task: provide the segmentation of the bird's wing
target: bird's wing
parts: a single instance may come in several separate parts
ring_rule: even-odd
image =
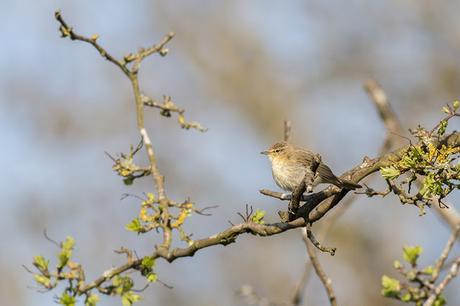
[[[306,168],[307,168],[311,169],[312,165],[317,161],[316,155],[312,152],[307,150],[301,149],[296,149],[295,151],[290,154],[290,159],[295,159],[295,163],[296,162],[302,165]]]
[[[320,163],[318,167],[317,172],[319,175],[321,182],[333,184],[335,185],[340,184],[340,180],[334,175],[332,171],[328,166],[323,163]]]

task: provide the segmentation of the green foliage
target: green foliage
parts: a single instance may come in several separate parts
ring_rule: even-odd
[[[75,243],[74,239],[70,236],[67,236],[65,240],[61,244],[61,250],[59,254],[58,255],[59,261],[57,266],[58,270],[62,269],[67,263],[71,257],[72,255],[73,248]]]
[[[112,284],[115,288],[115,293],[119,295],[121,295],[129,291],[130,291],[134,284],[133,280],[128,276],[115,275],[112,280]]]
[[[265,211],[258,209],[256,209],[256,210],[253,215],[252,215],[250,220],[255,223],[260,224],[264,224],[264,220],[263,220],[266,213]]]
[[[146,277],[148,282],[155,282],[157,279],[157,275],[153,271],[154,265],[155,267],[155,258],[147,256],[143,258],[143,259],[139,269],[142,275]]]
[[[67,293],[69,292],[64,292],[59,298],[58,303],[65,306],[74,306],[76,305],[76,301],[75,297],[72,296]]]
[[[411,246],[405,246],[407,247],[403,247],[403,257],[405,261],[409,263],[413,266],[415,266],[420,255],[423,251],[423,248],[419,246],[409,247]]]
[[[138,233],[142,232],[143,228],[141,223],[139,219],[137,218],[135,218],[129,223],[124,227],[129,231],[137,232]]]
[[[442,200],[454,190],[460,188],[460,167],[457,161],[460,156],[460,147],[450,146],[442,141],[446,135],[450,119],[460,116],[457,112],[460,106],[460,102],[456,101],[442,108],[443,112],[447,114],[433,129],[429,130],[420,126],[414,130],[410,130],[412,136],[417,140],[414,145],[411,143],[408,149],[402,154],[398,160],[381,167],[380,172],[383,178],[388,181],[390,188],[399,198],[402,203],[410,203],[418,206],[421,212],[424,212],[424,208],[432,199],[438,199],[439,205],[443,206]],[[412,182],[417,178],[421,178],[423,183],[420,189],[415,193],[411,191]]]
[[[428,275],[432,275],[434,273],[434,269],[433,266],[429,265],[431,266],[428,266],[421,271],[424,274]]]
[[[155,263],[155,257],[145,256],[142,261],[141,266],[142,268],[147,269],[152,269],[154,267]]]
[[[46,259],[42,256],[35,256],[33,262],[33,264],[41,273],[45,273],[44,274],[48,272],[49,260]]]
[[[460,102],[457,100],[453,102],[453,107],[455,111],[459,109],[458,108],[460,107]]]
[[[401,297],[401,301],[404,302],[408,303],[409,302],[412,300],[412,297],[410,293],[408,292],[404,294]]]
[[[158,278],[156,273],[151,272],[151,273],[148,274],[147,277],[148,282],[156,282]]]
[[[435,272],[433,266],[428,266],[422,269],[418,269],[418,259],[424,250],[419,246],[407,246],[403,248],[403,258],[409,265],[409,269],[406,269],[401,261],[395,260],[393,264],[394,268],[404,277],[405,281],[400,282],[398,279],[392,278],[385,275],[382,278],[382,288],[381,292],[383,296],[399,300],[406,303],[412,303],[418,306],[424,304],[433,291],[436,286],[436,278],[432,278]],[[442,295],[438,296],[438,297],[433,305],[445,305],[446,301]]]
[[[446,301],[444,297],[445,296],[440,295],[440,297],[439,295],[433,304],[435,306],[442,306],[446,305],[447,302]]]
[[[382,288],[381,292],[383,296],[388,297],[394,297],[398,296],[401,290],[401,286],[399,280],[391,278],[385,275],[383,275],[381,280]]]
[[[127,292],[122,295],[122,305],[125,306],[130,306],[141,299],[141,296],[131,291]]]
[[[38,274],[35,274],[34,277],[35,281],[40,285],[48,289],[50,289],[52,287],[50,278],[46,276]]]
[[[400,171],[393,166],[388,166],[390,167],[382,167],[380,170],[381,175],[386,179],[392,179],[396,178],[400,175]]]
[[[100,301],[100,297],[98,295],[94,294],[90,294],[87,298],[85,302],[85,306],[96,306],[99,301]]]

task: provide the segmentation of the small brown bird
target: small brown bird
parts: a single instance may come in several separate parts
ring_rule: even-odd
[[[277,185],[284,190],[292,192],[298,187],[304,178],[307,186],[307,192],[312,192],[314,187],[322,183],[332,184],[338,187],[352,190],[363,187],[347,180],[341,179],[334,175],[329,167],[321,161],[321,156],[310,151],[295,146],[286,142],[281,142],[273,144],[267,151],[260,152],[262,154],[267,155],[271,162],[272,166],[272,175]]]

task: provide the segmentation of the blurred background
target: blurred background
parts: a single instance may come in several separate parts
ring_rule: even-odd
[[[92,280],[111,266],[122,263],[125,258],[112,252],[122,246],[135,249],[141,256],[151,251],[157,238],[154,233],[141,236],[126,231],[123,226],[138,214],[139,202],[134,196],[120,201],[123,192],[138,195],[152,190],[151,179],[138,180],[133,186],[125,186],[111,169],[111,161],[104,153],[127,152],[130,144],[138,144],[139,138],[135,124],[134,102],[129,82],[116,67],[105,60],[89,45],[61,39],[53,13],[60,8],[65,19],[79,34],[100,34],[99,42],[117,57],[158,42],[169,30],[176,32],[167,57],[154,56],[143,62],[140,77],[143,92],[157,98],[170,94],[178,105],[186,109],[186,119],[199,121],[210,130],[205,133],[181,130],[175,119],[162,118],[157,110],[146,110],[146,120],[158,157],[160,170],[166,177],[167,195],[178,202],[189,196],[200,207],[219,205],[211,217],[192,216],[185,227],[197,238],[211,235],[228,227],[228,221],[239,222],[238,213],[248,204],[267,211],[267,222],[278,221],[276,211],[283,207],[279,201],[259,195],[260,188],[278,189],[272,179],[268,160],[258,153],[282,137],[284,118],[292,121],[292,136],[295,143],[319,152],[337,175],[359,163],[363,157],[377,154],[386,132],[371,101],[363,90],[363,82],[372,76],[382,84],[405,128],[421,125],[432,126],[442,117],[440,110],[444,104],[459,98],[460,80],[460,28],[457,24],[460,1],[437,2],[429,1],[288,1],[140,1],[0,1],[0,70],[0,138],[3,144],[0,156],[4,171],[0,183],[2,213],[0,217],[0,293],[3,305],[52,305],[54,293],[37,294],[33,279],[21,265],[30,265],[34,255],[54,257],[58,249],[43,237],[44,227],[52,238],[60,240],[71,234],[76,240],[75,259],[85,266],[88,280]],[[401,205],[395,196],[390,195],[383,199],[360,196],[333,226],[324,243],[338,248],[336,256],[318,255],[332,281],[340,305],[392,305],[396,302],[380,297],[380,280],[382,273],[397,277],[392,268],[393,259],[401,259],[401,246],[420,244],[425,250],[420,261],[428,266],[438,257],[450,232],[433,210],[419,218],[417,208]],[[144,300],[138,305],[246,305],[235,292],[245,284],[251,285],[258,294],[274,302],[290,301],[307,257],[299,232],[294,230],[268,239],[245,235],[227,247],[217,246],[200,251],[192,258],[180,259],[171,264],[158,260],[158,277],[175,289],[155,284],[143,292]],[[312,272],[305,295],[305,305],[327,305],[326,293]],[[457,278],[445,292],[450,305],[460,304]],[[103,298],[100,305],[120,305],[118,298]],[[377,177],[371,184],[375,188],[385,188]],[[329,216],[313,226],[316,232]],[[138,162],[146,162],[143,151]]]

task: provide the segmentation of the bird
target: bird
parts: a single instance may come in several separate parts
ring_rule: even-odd
[[[313,192],[313,187],[323,183],[331,184],[344,189],[352,190],[363,187],[360,185],[337,177],[327,165],[323,163],[320,155],[313,152],[293,145],[285,141],[273,144],[270,148],[259,153],[267,155],[271,162],[273,179],[280,188],[286,191],[293,192],[301,183],[305,179],[306,191],[309,193]]]

